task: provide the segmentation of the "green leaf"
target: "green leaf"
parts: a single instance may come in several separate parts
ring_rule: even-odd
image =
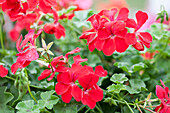
[[[127,70],[129,70],[128,66],[129,68],[129,64],[125,62],[117,62],[113,65],[116,66],[117,66],[117,67],[122,69],[123,71],[128,72],[130,72]]]
[[[67,104],[58,104],[53,107],[55,108],[53,108],[55,113],[77,113],[77,107],[76,103],[72,103],[74,102]]]
[[[125,88],[126,88],[127,91],[128,91],[130,94],[137,94],[137,93],[140,93],[141,91],[147,91],[145,83],[141,80],[140,79],[131,79],[131,80],[129,80],[130,86],[126,86]],[[131,86],[131,87],[130,87]]]
[[[142,63],[135,64],[132,66],[131,67],[131,68],[134,72],[147,68],[147,65],[141,62]]]
[[[120,93],[121,90],[125,90],[125,86],[120,84],[117,85],[113,84],[107,87],[108,91],[109,92]]]
[[[5,92],[7,88],[5,87],[0,87],[0,99],[1,97],[0,102],[0,113],[14,113],[14,109],[11,107],[6,104],[9,103],[14,97],[11,93],[7,92]]]
[[[112,104],[117,106],[117,104],[115,100],[109,97],[108,97],[104,99],[104,102],[109,103],[111,106]]]
[[[125,78],[125,74],[123,74],[119,73],[121,74],[117,74],[111,75],[113,76],[109,79],[113,82],[116,83],[123,83],[129,79],[126,77]]]
[[[38,106],[41,108],[47,107],[48,109],[52,109],[53,107],[53,105],[57,104],[59,100],[59,97],[58,97],[54,95],[51,95],[55,93],[55,91],[51,90],[53,91],[50,91],[42,92],[40,96],[41,96],[42,100],[39,100],[38,102]]]
[[[18,103],[16,107],[17,111],[18,109],[17,113],[39,113],[40,111],[38,106],[36,105],[34,105],[34,100],[26,100],[28,101],[23,101]]]

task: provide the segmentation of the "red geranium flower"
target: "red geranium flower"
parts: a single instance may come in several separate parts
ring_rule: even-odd
[[[79,82],[80,84],[83,88],[83,92],[81,100],[84,105],[88,105],[92,110],[95,106],[97,104],[95,103],[102,100],[103,96],[103,90],[102,90],[96,85],[99,79],[99,77],[94,74],[90,74],[86,75],[79,79]]]
[[[11,20],[14,21],[18,19],[23,17],[24,14],[26,14],[26,10],[28,9],[28,5],[27,2],[23,3],[22,4],[20,0],[5,0],[7,1],[3,2],[2,6],[2,10],[5,12],[7,12],[7,13],[10,17]]]
[[[75,84],[76,80],[80,79],[83,76],[87,74],[88,74],[88,70],[84,67],[79,64],[73,64],[71,68],[67,71],[62,73],[57,76],[57,80],[58,82],[55,87],[55,90],[58,95],[61,95],[63,101],[67,103],[69,103],[72,98],[73,97],[74,97],[76,101],[81,101],[82,90]]]
[[[8,70],[4,67],[2,66],[4,65],[0,65],[0,71],[1,69],[0,73],[0,77],[4,77],[8,74]]]
[[[21,53],[19,53],[15,56],[18,56],[16,63],[15,63],[11,66],[11,70],[14,75],[19,67],[20,69],[25,67],[29,65],[31,61],[36,60],[37,60],[39,56],[36,50],[35,41],[36,38],[41,34],[42,30],[41,28],[37,33],[38,34],[34,34],[34,30],[30,30],[28,34],[26,35],[24,40],[22,41],[22,36],[20,38],[16,43],[17,50]],[[27,46],[27,44],[29,41],[30,43]],[[21,44],[21,40],[22,42]]]
[[[142,45],[144,45],[148,48],[150,48],[150,44],[152,41],[152,37],[150,33],[146,32],[142,32],[138,31],[143,25],[146,21],[147,21],[148,17],[147,13],[140,11],[139,10],[136,14],[137,23],[132,19],[127,19],[126,23],[126,27],[133,28],[134,28],[134,33],[128,33],[125,38],[127,44],[129,45],[133,45],[134,48],[140,51],[143,51],[144,50],[144,46]],[[138,39],[136,37],[137,35]]]
[[[162,86],[157,85],[156,86],[156,93],[157,97],[161,100],[161,104],[155,108],[156,113],[159,109],[159,113],[170,113],[170,105],[169,107],[170,103],[170,91],[168,87],[165,87],[165,86],[162,80],[160,80],[162,84],[162,85],[164,88],[160,87]]]
[[[48,24],[45,24],[44,29],[45,32],[49,34],[54,34],[57,39],[60,39],[62,36],[65,37],[65,30],[63,26],[57,22],[53,24],[46,23]]]

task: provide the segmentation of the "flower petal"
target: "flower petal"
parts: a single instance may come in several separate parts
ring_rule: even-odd
[[[109,56],[113,54],[116,49],[115,40],[111,38],[107,40],[106,41],[103,47],[103,53],[107,56]]]
[[[0,73],[0,77],[4,77],[8,74],[8,70],[4,67],[2,66],[4,65],[0,65],[0,71],[1,69]]]
[[[59,82],[59,83],[56,84],[55,89],[55,90],[58,95],[62,95],[63,94],[67,91],[68,91],[68,90],[70,86],[71,85],[67,85]]]
[[[63,102],[68,103],[71,101],[72,97],[71,93],[72,89],[72,87],[68,87],[70,88],[66,91],[68,92],[65,92],[65,93],[61,95]]]
[[[115,37],[116,51],[121,53],[126,51],[126,49],[130,46],[124,41],[126,40],[118,37]]]

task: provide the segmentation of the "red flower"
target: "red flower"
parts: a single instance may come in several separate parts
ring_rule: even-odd
[[[94,74],[90,74],[86,75],[79,79],[79,82],[82,87],[83,87],[83,91],[82,98],[81,100],[84,105],[88,105],[92,110],[95,106],[97,104],[95,103],[102,100],[103,96],[103,91],[96,85],[99,79],[99,77]]]
[[[20,69],[25,67],[29,65],[31,61],[36,60],[37,60],[39,56],[36,50],[35,41],[36,38],[41,34],[42,30],[41,28],[37,33],[38,34],[34,34],[34,30],[30,30],[28,34],[26,35],[24,40],[22,41],[22,36],[20,38],[16,43],[17,50],[21,53],[19,53],[15,56],[18,56],[16,63],[15,63],[11,66],[11,70],[14,75],[19,67]],[[25,45],[29,42],[30,42],[27,46]],[[21,44],[21,40],[22,42]]]
[[[41,80],[47,78],[49,76],[50,76],[47,80],[49,81],[53,79],[55,75],[55,72],[57,72],[60,74],[56,77],[58,77],[64,72],[68,71],[69,69],[68,65],[67,67],[68,60],[69,58],[67,57],[71,54],[75,54],[74,53],[80,52],[81,49],[79,48],[77,48],[73,50],[65,54],[67,55],[63,56],[62,55],[58,57],[55,57],[51,63],[51,66],[49,63],[48,67],[49,69],[44,70],[38,78],[38,80]],[[83,59],[79,56],[81,55],[78,55],[72,58],[74,59],[74,64],[80,64],[82,62],[87,61],[87,59]]]
[[[162,85],[164,88],[160,87],[162,86],[157,85],[156,86],[156,93],[157,97],[161,100],[161,104],[155,108],[156,113],[159,109],[159,113],[170,113],[170,105],[169,107],[170,101],[170,91],[168,87],[165,87],[165,86],[162,80],[160,80],[162,84]]]
[[[139,10],[136,14],[137,23],[132,19],[127,19],[126,23],[126,27],[133,28],[134,28],[134,33],[128,33],[125,38],[127,44],[129,45],[133,45],[134,48],[140,51],[143,51],[144,50],[144,46],[142,45],[144,45],[148,48],[150,48],[150,44],[152,41],[152,37],[150,33],[146,32],[138,32],[138,31],[143,25],[146,21],[147,21],[148,17],[147,13],[140,11]],[[137,35],[138,39],[136,37]],[[139,39],[139,43],[138,41]]]
[[[39,9],[44,13],[52,13],[53,9],[51,8],[56,6],[59,4],[55,1],[57,0],[27,0],[28,4],[29,11],[30,10],[35,10],[37,7],[37,5]]]
[[[7,1],[3,2],[2,6],[2,10],[5,12],[7,12],[7,13],[10,17],[11,20],[14,21],[18,19],[23,17],[24,14],[26,14],[26,10],[28,9],[28,5],[27,2],[23,3],[22,4],[20,0],[5,0]]]
[[[4,77],[8,74],[8,70],[4,67],[2,66],[4,65],[0,65],[0,71],[1,69],[0,73],[0,77]]]
[[[119,13],[116,19],[115,18],[115,14],[117,13],[117,9],[115,8],[114,8],[110,10],[103,10],[97,14],[95,14],[88,19],[88,21],[90,21],[92,23],[93,29],[90,30],[85,32],[80,38],[81,39],[87,39],[87,43],[89,46],[89,50],[92,51],[96,48],[97,49],[100,51],[102,50],[104,54],[108,56],[112,55],[115,50],[118,52],[123,52],[128,48],[128,44],[125,41],[124,37],[126,36],[127,30],[125,27],[126,27],[126,23],[123,21],[126,21],[128,17],[129,11],[127,8],[124,8],[120,9]]]
[[[45,32],[49,34],[54,34],[57,39],[60,39],[62,36],[65,37],[65,30],[63,26],[57,22],[58,23],[52,24],[48,24],[50,23],[45,24],[44,29]]]
[[[55,90],[58,95],[61,95],[63,101],[67,103],[69,103],[72,97],[74,97],[76,101],[81,101],[81,98],[82,90],[75,84],[76,80],[77,80],[86,74],[88,74],[88,73],[87,69],[82,66],[79,64],[73,64],[71,68],[68,71],[64,72],[63,73],[58,75],[57,80],[58,82],[55,87]]]

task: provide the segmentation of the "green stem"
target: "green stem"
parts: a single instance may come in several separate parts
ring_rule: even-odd
[[[97,103],[96,107],[100,113],[104,113],[103,112],[99,104],[100,103]]]
[[[2,32],[3,34],[2,29],[2,22],[0,25],[0,34],[1,46],[4,52],[4,49],[5,51],[3,41],[3,37]]]
[[[25,69],[25,74],[27,78],[27,87],[30,95],[36,103],[38,103],[34,96],[33,95],[31,91],[29,82],[27,70],[25,68],[24,71]]]
[[[124,99],[124,101],[132,113],[134,113],[132,109],[126,101]]]

